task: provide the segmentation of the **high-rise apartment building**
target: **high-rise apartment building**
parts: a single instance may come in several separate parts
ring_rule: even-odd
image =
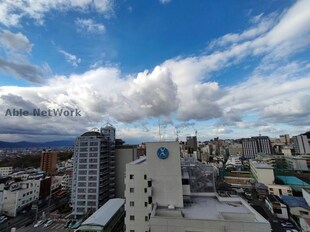
[[[245,201],[238,197],[221,197],[215,192],[214,175],[214,168],[203,164],[192,158],[187,158],[181,159],[180,148],[178,142],[155,142],[151,143],[146,143],[146,156],[127,164],[125,181],[126,185],[125,195],[126,199],[125,207],[126,211],[126,216],[125,220],[126,228],[126,232],[162,232],[175,231],[182,232],[197,231],[201,232],[214,231],[225,231],[229,232],[238,231],[251,231],[259,232],[271,230],[269,222],[258,213]]]
[[[48,174],[52,174],[56,173],[57,169],[56,167],[57,159],[57,153],[54,151],[49,151],[43,150],[41,155],[41,159],[40,166],[41,170],[46,172]]]
[[[310,153],[310,148],[308,139],[306,135],[299,135],[297,136],[293,136],[293,145],[295,150],[295,154],[300,155],[309,155]]]
[[[255,159],[258,153],[262,153],[268,155],[272,154],[272,150],[270,141],[268,137],[269,136],[259,136],[255,137],[251,137],[250,139],[243,139],[242,142],[243,157],[246,159]]]
[[[72,202],[73,216],[82,215],[88,211],[94,211],[101,207],[106,202],[110,199],[115,197],[115,128],[108,124],[107,126],[97,131],[90,131],[83,134],[76,139],[74,153],[71,202]]]

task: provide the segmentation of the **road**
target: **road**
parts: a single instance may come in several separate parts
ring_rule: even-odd
[[[6,223],[0,225],[0,231],[3,232],[9,232],[11,227],[12,229],[13,227],[18,228],[16,229],[23,227],[28,224],[33,224],[31,223],[35,220],[36,212],[35,210],[31,210],[25,214],[18,215],[18,216],[12,219],[11,219]],[[38,211],[38,218],[40,218],[41,217],[43,212],[48,213],[46,212],[51,212],[68,203],[69,199],[68,197],[64,197],[64,198],[52,201],[50,206],[46,205],[42,206]]]

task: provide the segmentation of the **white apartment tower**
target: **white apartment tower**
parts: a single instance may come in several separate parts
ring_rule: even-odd
[[[306,135],[300,135],[298,136],[293,136],[293,144],[295,151],[296,154],[301,155],[309,155],[310,153],[310,148],[308,139]]]
[[[108,124],[107,126],[97,131],[90,131],[83,134],[76,139],[74,151],[73,171],[72,182],[72,192],[71,196],[72,208],[73,209],[72,214],[76,216],[78,215],[82,215],[88,211],[94,211],[101,207],[106,202],[110,199],[115,197],[115,128]]]

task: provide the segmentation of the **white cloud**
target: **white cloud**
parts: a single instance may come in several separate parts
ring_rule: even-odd
[[[26,1],[22,0],[13,0],[15,1],[8,0],[4,0],[0,2],[0,23],[8,27],[11,26],[19,26],[23,18],[30,18],[34,20],[39,24],[43,24],[44,20],[45,14],[53,10],[67,11],[72,9],[75,10],[82,10],[87,11],[94,8],[97,12],[102,14],[106,17],[110,17],[113,13],[113,0],[56,0],[50,1],[44,0],[30,0]]]
[[[160,0],[160,3],[165,4],[166,4],[172,1],[173,0]]]
[[[64,55],[66,59],[66,61],[72,65],[74,67],[78,67],[78,66],[81,61],[81,59],[77,57],[77,56],[65,51],[61,49],[57,50]]]
[[[20,33],[13,33],[7,30],[3,30],[5,31],[0,32],[0,45],[10,50],[16,50],[30,52],[32,48],[32,44],[31,44],[26,36],[19,32]]]
[[[105,30],[105,26],[102,24],[97,23],[95,22],[91,19],[82,19],[78,18],[75,22],[77,26],[79,31],[97,32],[104,32]]]
[[[24,79],[30,82],[43,83],[45,78],[51,76],[51,72],[47,64],[44,64],[41,68],[40,66],[31,64],[28,60],[30,54],[33,46],[25,35],[20,32],[16,33],[6,30],[2,30],[4,31],[0,31],[0,70],[6,73],[14,76],[20,78]]]
[[[310,23],[307,15],[309,8],[307,1],[299,1],[271,25],[260,24],[264,22],[264,16],[258,17],[253,21],[257,22],[257,28],[253,27],[239,34],[234,39],[227,37],[224,44],[225,48],[214,46],[214,51],[208,54],[183,58],[179,57],[167,60],[152,70],[141,72],[136,75],[124,76],[117,67],[107,67],[94,69],[79,75],[59,76],[49,79],[47,83],[39,87],[0,87],[0,104],[2,108],[31,104],[44,108],[58,108],[63,107],[80,109],[83,113],[83,118],[46,119],[34,118],[18,119],[20,128],[25,133],[31,134],[33,130],[40,131],[49,125],[54,133],[58,131],[65,131],[67,135],[78,134],[84,129],[100,123],[106,118],[110,117],[120,122],[128,123],[160,117],[176,118],[182,121],[220,119],[216,123],[217,127],[206,128],[211,132],[199,132],[206,135],[224,134],[236,132],[235,128],[249,130],[254,127],[260,127],[265,131],[277,132],[268,124],[278,125],[285,123],[289,125],[297,125],[301,128],[308,128],[310,121],[306,118],[309,113],[310,65],[306,62],[290,60],[301,49],[308,49],[309,27]],[[253,57],[262,60],[247,79],[229,87],[223,87],[215,81],[208,81],[211,75],[230,66],[239,64],[242,60]],[[0,128],[6,133],[14,133],[13,125],[17,123],[17,119],[0,118]],[[64,50],[59,51],[66,56],[73,64],[78,65],[80,59]],[[123,130],[128,136],[131,132],[134,136],[148,136],[140,130]],[[294,26],[294,34],[284,33]],[[277,39],[280,32],[284,32],[283,38]],[[254,122],[245,117],[253,118]],[[298,45],[293,44],[298,41]]]

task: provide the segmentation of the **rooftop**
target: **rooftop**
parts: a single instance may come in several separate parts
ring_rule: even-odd
[[[218,197],[214,196],[191,196],[191,203],[184,206],[184,208],[177,208],[172,210],[165,207],[157,207],[155,212],[155,216],[166,217],[181,217],[186,219],[209,220],[230,220],[246,222],[266,222],[266,220],[261,216],[253,209],[239,198],[227,198],[227,200],[224,198],[219,199]]]
[[[131,162],[130,164],[140,164],[144,162],[146,162],[146,156],[143,156],[138,159]]]
[[[96,226],[96,225],[104,227],[111,219],[118,210],[124,205],[125,201],[126,200],[117,198],[115,199],[111,199],[107,202],[101,207],[93,214],[82,223],[82,225],[92,225]]]
[[[80,136],[101,136],[101,134],[99,132],[95,131],[90,131],[86,132]]]
[[[195,219],[225,219],[224,213],[244,214],[244,216],[248,216],[251,212],[240,202],[236,201],[237,202],[221,202],[215,197],[195,197],[193,198],[192,199],[192,204],[188,206],[187,206],[183,209],[184,217],[184,218]],[[254,217],[249,220],[253,221]]]
[[[282,195],[281,198],[289,207],[301,207],[305,209],[310,210],[310,207],[309,206],[303,197],[298,197]]]
[[[296,185],[309,186],[309,184],[294,176],[277,176],[277,178],[281,180],[284,184],[289,185]]]
[[[252,160],[251,161],[250,163],[256,167],[254,168],[263,169],[272,169],[274,168],[270,165],[264,162],[260,162]]]

